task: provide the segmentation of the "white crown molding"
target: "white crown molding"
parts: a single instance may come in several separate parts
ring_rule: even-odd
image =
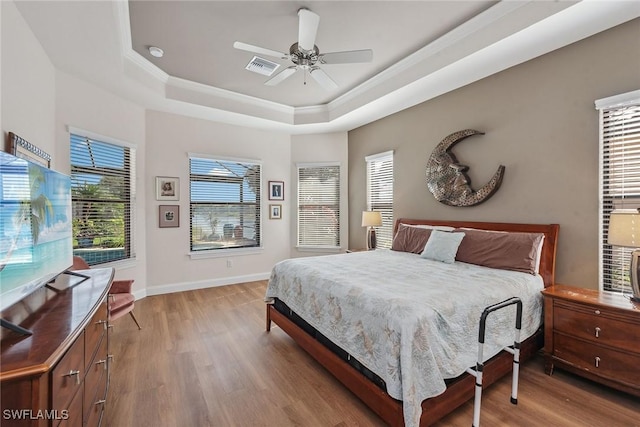
[[[528,4],[533,2],[527,1],[525,2],[501,2],[495,5],[420,49],[401,60],[364,82],[329,103],[331,110],[335,109],[363,95],[370,90],[386,82],[393,80],[405,71],[430,60],[439,53],[483,29],[487,28],[499,20]]]
[[[125,74],[147,87],[153,87],[165,101],[179,101],[178,104],[167,103],[166,109],[175,108],[176,112],[185,112],[184,103],[190,104],[201,112],[210,109],[213,121],[230,115],[244,126],[264,127],[268,124],[297,133],[338,130],[348,130],[425,101],[459,87],[630,20],[640,16],[640,2],[632,1],[609,2],[584,0],[576,3],[549,4],[543,9],[537,9],[542,2],[532,0],[522,2],[512,1],[500,2],[373,77],[326,104],[301,107],[293,107],[169,75],[132,49],[128,4],[125,0],[114,2]],[[521,17],[528,14],[527,6],[547,17],[536,21],[518,21],[519,28],[506,27],[502,40],[486,38],[481,41],[482,32],[512,15]],[[457,45],[466,43],[474,49],[443,59],[443,53]],[[513,45],[515,41],[522,42],[521,49]],[[472,62],[477,68],[465,69]],[[151,84],[148,79],[152,79],[161,86]],[[483,54],[488,54],[485,60],[478,57]],[[508,59],[500,54],[511,55]]]

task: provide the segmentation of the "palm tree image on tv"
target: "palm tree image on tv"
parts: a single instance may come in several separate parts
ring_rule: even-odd
[[[52,204],[47,195],[41,191],[41,187],[44,183],[44,175],[41,169],[29,167],[29,191],[27,194],[31,195],[31,199],[23,199],[19,201],[18,210],[14,213],[13,223],[15,232],[3,259],[0,262],[0,272],[6,266],[17,247],[23,228],[29,226],[31,230],[31,237],[33,246],[37,244],[42,229],[52,221],[54,212]]]

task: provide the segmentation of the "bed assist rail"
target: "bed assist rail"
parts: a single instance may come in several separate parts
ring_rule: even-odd
[[[480,318],[479,331],[479,344],[477,361],[475,367],[469,368],[465,371],[476,378],[475,386],[474,411],[472,427],[479,427],[480,421],[481,396],[482,392],[482,378],[484,365],[483,360],[483,348],[485,340],[485,336],[486,318],[490,313],[515,304],[517,305],[514,345],[502,348],[506,351],[514,355],[513,365],[511,403],[517,406],[517,396],[519,369],[520,349],[520,340],[522,313],[522,301],[518,297],[513,297],[503,301],[492,305],[485,308]]]

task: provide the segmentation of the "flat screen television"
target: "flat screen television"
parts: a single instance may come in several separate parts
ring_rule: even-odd
[[[3,310],[21,300],[40,287],[45,285],[73,265],[71,184],[68,176],[48,168],[4,152],[0,152],[0,310]]]

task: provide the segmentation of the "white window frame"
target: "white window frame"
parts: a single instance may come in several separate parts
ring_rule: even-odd
[[[95,264],[103,267],[112,266],[117,266],[120,268],[126,268],[135,265],[136,257],[136,227],[137,219],[136,215],[137,195],[136,182],[137,160],[137,144],[125,141],[83,129],[71,126],[67,126],[67,131],[69,135],[69,143],[71,140],[71,134],[75,135],[99,142],[105,143],[130,149],[130,166],[129,171],[130,189],[130,197],[129,201],[130,205],[129,219],[129,257],[105,263]],[[71,159],[69,157],[69,168],[71,176],[72,164]]]
[[[313,163],[300,163],[296,164],[297,194],[296,201],[297,209],[296,248],[300,250],[325,251],[335,252],[341,248],[341,230],[342,226],[341,215],[342,206],[341,191],[341,179],[342,167],[340,162],[317,162]],[[322,167],[338,167],[338,187],[336,196],[338,201],[338,228],[336,231],[337,245],[322,245],[300,244],[301,213],[300,199],[302,195],[301,193],[300,178],[300,169],[324,168]]]
[[[377,248],[390,248],[392,243],[394,222],[393,201],[393,177],[394,173],[393,169],[394,151],[392,150],[370,155],[365,157],[366,167],[366,186],[367,210],[381,211],[383,223],[381,227],[376,227]],[[380,183],[376,183],[371,180],[377,178],[372,175],[372,167],[375,163],[388,161],[392,161],[391,172],[391,199],[387,201],[386,199],[382,201],[382,206],[391,206],[388,208],[383,208],[375,202],[372,197],[372,189],[380,187]]]
[[[262,194],[264,188],[262,175],[263,167],[262,161],[258,159],[241,158],[189,152],[188,154],[189,170],[189,237],[191,240],[191,228],[192,224],[191,211],[191,170],[190,163],[192,158],[207,159],[215,161],[244,163],[258,165],[260,168],[259,189],[256,195],[258,199],[257,205],[259,218],[259,245],[250,247],[236,247],[220,249],[213,249],[193,251],[189,250],[189,255],[191,259],[195,259],[216,258],[233,256],[252,255],[262,253],[264,246],[264,217],[264,213],[269,211],[263,206],[264,202]],[[191,247],[190,241],[188,246]]]
[[[613,247],[607,244],[607,233],[610,213],[613,208],[639,208],[640,199],[635,191],[630,198],[624,194],[625,188],[634,185],[640,185],[640,178],[632,181],[625,180],[621,185],[622,196],[607,196],[605,182],[609,182],[609,167],[605,159],[605,152],[609,147],[605,133],[605,111],[627,108],[635,105],[640,107],[640,90],[630,92],[602,99],[596,101],[595,105],[599,115],[599,231],[598,235],[599,247],[599,289],[606,292],[625,293],[631,292],[628,274],[632,248]],[[615,285],[607,276],[612,276],[609,266],[617,266],[625,275],[621,280],[617,280]]]

